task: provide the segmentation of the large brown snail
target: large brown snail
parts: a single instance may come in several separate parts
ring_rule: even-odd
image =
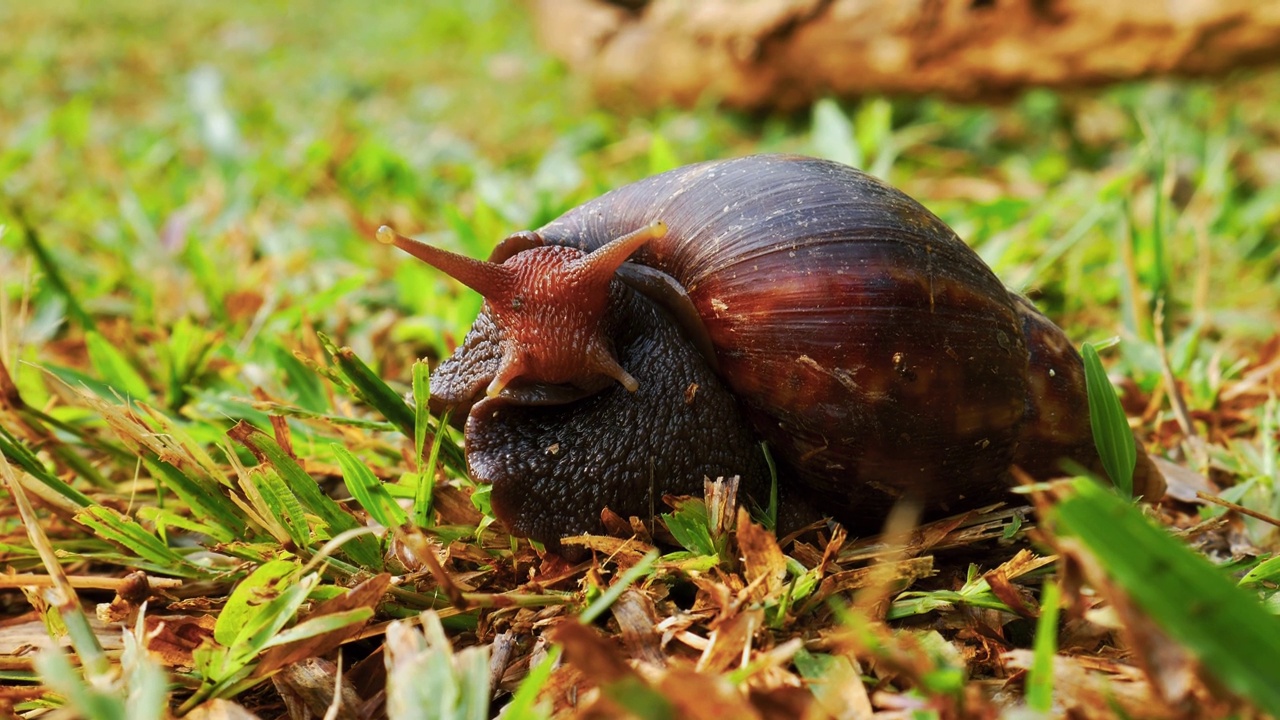
[[[379,235],[484,295],[486,305],[462,344],[431,376],[432,402],[464,413],[467,461],[476,480],[493,483],[492,509],[513,532],[557,546],[562,537],[601,529],[601,510],[648,518],[666,494],[699,493],[704,477],[741,476],[744,492],[762,506],[771,487],[761,439],[776,459],[782,524],[828,514],[856,531],[876,529],[894,503],[907,498],[936,513],[973,507],[1005,496],[1013,465],[1040,479],[1058,475],[1063,458],[1101,472],[1089,425],[1082,360],[1061,330],[1004,285],[945,224],[911,198],[855,169],[833,162],[797,156],[764,155],[686,166],[627,185],[577,207],[535,232],[516,233],[501,243],[487,263],[455,255],[382,230]],[[1163,479],[1140,452],[1134,491],[1150,498],[1163,492]]]

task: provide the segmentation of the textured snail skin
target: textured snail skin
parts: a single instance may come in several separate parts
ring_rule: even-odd
[[[1089,429],[1081,359],[1060,330],[1002,284],[978,256],[943,223],[911,198],[863,173],[837,163],[796,156],[756,156],[687,166],[609,192],[506,244],[506,258],[540,243],[590,251],[660,220],[666,233],[645,243],[623,267],[646,266],[666,274],[682,298],[653,297],[614,280],[603,330],[619,364],[640,383],[636,393],[592,376],[546,392],[530,381],[477,402],[498,367],[504,335],[487,306],[461,347],[431,376],[432,403],[470,409],[465,431],[469,464],[478,480],[492,482],[495,514],[516,532],[554,545],[561,536],[599,529],[601,509],[647,518],[664,493],[697,492],[704,476],[743,475],[746,494],[762,506],[768,482],[757,442],[765,439],[777,461],[785,517],[798,522],[815,508],[858,531],[876,530],[893,504],[906,497],[939,514],[1005,498],[1013,463],[1039,477],[1056,475],[1062,458],[1099,468]],[[1142,455],[1137,491],[1155,494],[1161,482]],[[542,337],[554,343],[555,328],[546,328]],[[694,313],[668,312],[691,303]],[[709,363],[697,349],[711,347]]]
[[[698,352],[656,305],[618,282],[611,289],[608,336],[612,338],[619,363],[631,370],[640,387],[632,394],[616,383],[569,403],[528,404],[520,396],[524,389],[515,387],[512,394],[482,399],[470,409],[465,429],[468,463],[475,479],[493,484],[492,509],[513,533],[538,539],[555,547],[560,537],[599,530],[601,509],[607,507],[625,517],[648,517],[665,509],[661,496],[701,493],[703,478],[742,476],[741,491],[759,501],[768,501],[768,472],[761,449],[736,399],[707,366]],[[486,322],[469,334],[461,349],[432,375],[433,399],[473,398],[496,369],[498,354],[492,326]],[[487,372],[471,376],[470,386],[452,387],[447,383],[463,365],[470,374],[474,357]]]

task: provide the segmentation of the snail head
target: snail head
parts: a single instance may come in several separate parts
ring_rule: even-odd
[[[377,232],[378,241],[400,248],[483,295],[500,334],[501,360],[485,394],[493,398],[515,379],[532,383],[590,385],[601,376],[611,377],[633,393],[638,387],[636,380],[619,365],[602,328],[611,283],[619,267],[640,247],[666,233],[666,225],[658,221],[606,244],[589,253],[574,248],[540,244],[540,239],[528,232],[515,235],[520,249],[499,262],[473,260],[400,235],[384,225]]]

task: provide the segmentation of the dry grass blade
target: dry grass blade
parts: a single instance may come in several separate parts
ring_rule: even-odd
[[[78,595],[68,579],[58,559],[57,554],[42,530],[37,516],[13,469],[4,457],[0,454],[0,474],[20,514],[33,547],[38,553],[50,578],[53,595],[49,598],[52,605],[65,625],[86,672],[92,677],[105,675],[109,669],[109,662],[79,603]]]

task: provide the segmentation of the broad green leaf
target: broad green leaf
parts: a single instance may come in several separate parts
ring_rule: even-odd
[[[287,625],[292,622],[311,591],[319,580],[319,576],[314,573],[301,578],[298,582],[284,585],[279,589],[279,593],[264,605],[260,606],[260,612],[249,615],[245,624],[240,630],[231,645],[232,660],[236,662],[251,662],[267,647],[269,642]]]
[[[1166,632],[1196,655],[1202,668],[1224,686],[1250,699],[1272,715],[1280,716],[1280,683],[1276,682],[1276,669],[1280,667],[1280,621],[1261,606],[1254,594],[1235,585],[1220,570],[1157,527],[1138,510],[1100,486],[1081,479],[1074,484],[1074,492],[1050,509],[1049,519],[1056,534],[1078,538],[1096,558],[1111,579],[1131,597],[1134,603]]]
[[[705,502],[697,498],[690,498],[682,503],[675,512],[661,515],[668,528],[679,543],[689,551],[697,554],[711,556],[716,555],[716,548],[710,533],[709,520]]]
[[[1095,348],[1089,343],[1084,343],[1082,350],[1092,433],[1105,470],[1124,497],[1132,497],[1133,473],[1136,463],[1136,448],[1134,438],[1118,398],[1108,378]]]
[[[276,596],[281,588],[287,584],[283,581],[290,579],[300,572],[300,566],[297,560],[274,560],[261,565],[236,585],[220,612],[214,628],[214,639],[226,646],[231,646],[244,628],[252,622],[252,618],[264,611],[267,601]]]

